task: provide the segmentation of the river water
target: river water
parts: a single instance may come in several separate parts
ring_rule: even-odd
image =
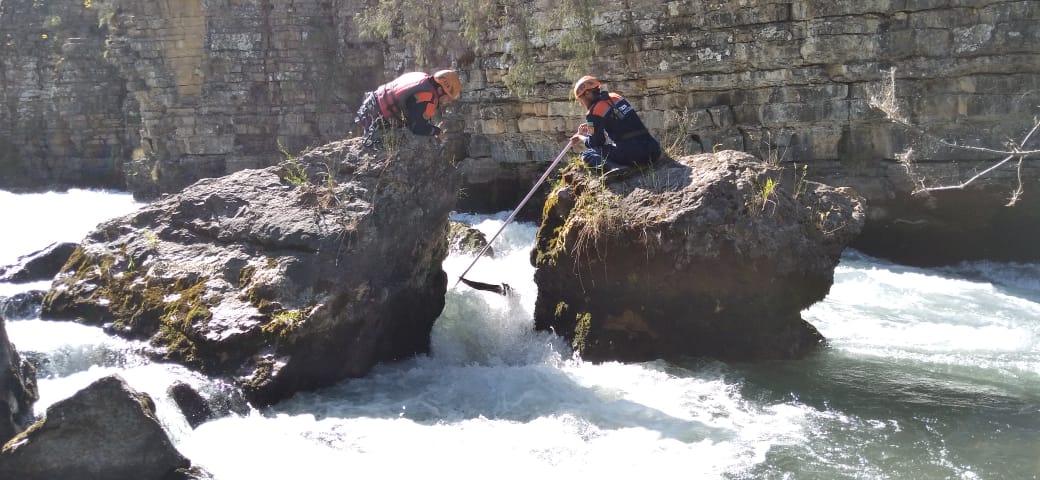
[[[117,373],[156,400],[159,417],[180,451],[221,480],[362,478],[377,474],[382,478],[537,478],[541,475],[628,479],[1034,479],[1040,476],[1040,265],[975,262],[948,268],[926,269],[899,266],[849,250],[842,257],[830,295],[803,313],[829,340],[828,346],[807,360],[732,365],[709,361],[588,364],[573,356],[568,346],[550,334],[531,331],[535,289],[528,253],[533,244],[535,224],[519,223],[509,225],[495,243],[496,258],[481,258],[466,278],[510,284],[520,295],[508,299],[462,286],[448,291],[445,311],[434,326],[431,355],[377,367],[370,375],[315,392],[302,393],[273,407],[209,422],[192,431],[165,393],[177,379],[190,383],[206,395],[226,387],[178,366],[152,363],[138,353],[142,346],[82,325],[36,319],[7,321],[8,332],[17,349],[43,358],[37,414],[104,375]],[[14,194],[0,191],[0,223],[7,233],[0,240],[0,266],[54,241],[78,241],[100,221],[133,211],[140,206],[124,193],[75,190],[66,193]],[[502,225],[505,215],[456,216],[491,235]],[[470,264],[472,257],[452,255],[443,264],[452,280]],[[0,284],[0,296],[49,285],[45,282],[22,285]]]

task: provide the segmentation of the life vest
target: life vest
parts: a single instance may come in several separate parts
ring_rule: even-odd
[[[439,100],[435,86],[427,81],[432,77],[422,72],[412,72],[401,75],[394,80],[379,87],[375,93],[381,116],[385,119],[392,122],[396,121],[402,124],[406,123],[405,104],[406,100],[414,95],[420,95],[424,98],[417,97],[418,101],[430,101],[435,109]]]
[[[622,96],[612,92],[602,92],[589,110],[586,116],[602,118],[605,124],[600,126],[593,125],[593,128],[603,128],[613,140],[618,141],[649,135],[648,131],[630,103]]]

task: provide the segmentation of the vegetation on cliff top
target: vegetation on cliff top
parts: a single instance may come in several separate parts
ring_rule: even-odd
[[[518,96],[532,91],[535,79],[545,76],[535,74],[532,47],[533,40],[550,47],[553,43],[549,40],[558,32],[554,47],[561,57],[569,60],[566,76],[574,76],[586,70],[593,55],[597,52],[596,31],[592,24],[593,6],[591,0],[560,0],[554,10],[539,16],[531,2],[514,2],[490,3],[477,0],[453,0],[431,3],[415,0],[380,0],[377,4],[365,8],[354,16],[355,25],[363,38],[386,40],[399,37],[411,51],[417,65],[426,65],[431,59],[435,43],[453,43],[434,40],[446,18],[457,19],[460,26],[455,34],[459,42],[484,52],[496,48],[502,51],[501,62],[508,71],[502,78],[510,92]],[[499,41],[491,47],[487,41],[495,38]],[[494,38],[487,32],[497,32]]]

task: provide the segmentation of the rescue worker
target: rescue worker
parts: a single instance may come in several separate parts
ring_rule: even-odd
[[[462,87],[458,74],[452,70],[440,70],[431,75],[421,72],[406,73],[366,94],[365,98],[355,117],[355,122],[364,129],[365,145],[371,145],[376,139],[374,134],[380,127],[406,127],[414,134],[443,138],[443,130],[430,122],[439,107],[446,105],[460,97]]]
[[[585,124],[578,127],[578,131],[571,139],[572,144],[582,144],[585,148],[580,157],[588,167],[609,169],[629,166],[650,165],[660,157],[662,151],[658,141],[650,134],[632,106],[625,98],[618,94],[602,90],[602,83],[593,76],[585,75],[574,84],[573,94],[587,109]]]

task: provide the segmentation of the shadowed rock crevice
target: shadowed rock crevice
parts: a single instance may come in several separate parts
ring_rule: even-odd
[[[39,398],[36,370],[29,361],[21,357],[13,344],[9,341],[6,329],[4,316],[0,315],[0,447],[16,434],[24,430],[34,420],[33,405]]]

